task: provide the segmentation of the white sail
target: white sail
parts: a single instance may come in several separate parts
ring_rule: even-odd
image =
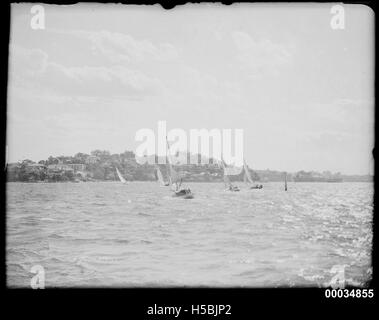
[[[181,182],[179,181],[181,180],[179,175],[174,169],[172,165],[172,161],[171,158],[169,145],[166,137],[167,148],[168,152],[168,158],[167,156],[169,167],[169,178],[170,184],[173,190],[178,190],[180,186]]]
[[[244,159],[244,180],[246,183],[246,178],[248,182],[253,184],[254,183],[249,171],[249,169]]]
[[[171,188],[171,189],[175,191],[177,188],[177,183],[176,185],[177,178],[177,174],[175,170],[173,168],[170,160],[168,158],[168,176],[169,184]],[[171,177],[174,176],[174,179]]]
[[[232,185],[230,180],[228,176],[229,174],[228,175],[228,170],[226,169],[228,169],[224,161],[222,159],[222,164],[224,175],[223,174],[224,178],[225,187],[229,187],[230,188],[234,186]]]
[[[176,169],[175,171],[170,163],[169,166],[169,171],[170,175],[171,183],[177,183],[180,179],[179,175],[176,171]]]
[[[117,167],[116,166],[116,171],[119,178],[122,183],[126,183],[127,182],[123,177]]]
[[[157,173],[157,175],[159,183],[163,186],[165,186],[165,184],[163,176],[160,170],[159,166],[156,167]]]
[[[230,167],[226,166],[224,168],[224,173],[229,176],[234,175],[238,175],[240,174],[242,170],[241,171],[241,167],[229,166]]]
[[[227,165],[223,159],[221,160],[224,171],[224,175],[232,176],[235,175],[239,175],[243,169],[242,167],[238,167],[233,165]]]

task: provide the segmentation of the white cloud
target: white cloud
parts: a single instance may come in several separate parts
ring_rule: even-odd
[[[162,85],[157,79],[147,76],[141,72],[132,70],[123,66],[112,66],[108,67],[98,66],[94,66],[68,67],[54,62],[50,62],[47,54],[41,50],[29,49],[13,46],[11,49],[10,59],[11,63],[10,74],[11,83],[14,85],[39,88],[44,91],[48,88],[55,92],[66,94],[69,96],[126,96],[139,97],[156,94],[161,89]]]
[[[10,45],[9,52],[9,63],[10,67],[9,69],[9,73],[11,77],[10,82],[15,81],[19,81],[26,77],[32,77],[37,75],[43,72],[46,68],[48,56],[44,51],[37,49],[26,49],[19,46],[14,45]]]
[[[154,44],[150,41],[145,39],[141,40],[136,39],[130,35],[121,33],[105,31],[93,31],[75,30],[71,31],[63,30],[49,30],[55,33],[64,34],[73,36],[88,40],[91,42],[94,53],[100,53],[112,62],[114,63],[123,62],[132,62],[171,61],[177,59],[179,55],[178,49],[170,43],[164,43]]]
[[[249,71],[253,73],[253,75],[268,73],[276,73],[278,68],[291,62],[293,54],[293,49],[290,47],[274,43],[268,39],[260,40],[255,40],[248,34],[244,32],[238,31],[232,34],[233,41],[238,51],[237,58],[238,62],[241,63],[244,68],[247,67]]]

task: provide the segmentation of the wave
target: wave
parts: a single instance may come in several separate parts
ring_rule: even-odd
[[[137,215],[142,216],[150,217],[153,215],[145,213],[141,212],[140,212],[138,213],[137,214]]]
[[[7,209],[7,261],[15,271],[18,264],[27,266],[31,263],[44,261],[47,270],[65,269],[65,275],[58,273],[51,284],[79,286],[119,284],[144,286],[148,284],[160,286],[200,284],[211,284],[286,285],[320,285],[331,277],[327,272],[331,265],[345,263],[351,265],[353,270],[347,278],[356,281],[367,278],[363,276],[371,262],[372,232],[372,217],[371,194],[363,189],[359,194],[350,191],[355,188],[349,184],[329,185],[324,189],[317,185],[301,185],[308,190],[296,190],[295,185],[290,193],[279,192],[273,184],[257,193],[244,192],[231,194],[223,193],[222,188],[215,190],[214,184],[191,184],[191,188],[198,196],[192,201],[188,202],[172,197],[169,190],[147,183],[137,183],[127,193],[114,191],[124,189],[118,185],[92,183],[94,192],[88,192],[88,184],[79,184],[67,194],[67,190],[52,188],[39,189],[42,184],[26,184],[12,190]],[[25,188],[37,188],[32,197],[26,196],[22,202],[17,202],[25,196]],[[308,270],[301,276],[297,276],[299,265]],[[73,208],[67,208],[67,198]],[[164,282],[169,275],[173,281]],[[126,202],[132,198],[132,205]],[[16,277],[23,272],[15,272]]]

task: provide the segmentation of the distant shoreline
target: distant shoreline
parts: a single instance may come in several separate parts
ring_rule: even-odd
[[[47,159],[36,162],[26,159],[16,163],[6,163],[6,182],[48,183],[59,182],[69,182],[76,183],[97,181],[106,182],[118,181],[120,175],[128,181],[157,181],[157,166],[160,170],[164,181],[168,181],[169,169],[167,165],[139,164],[133,151],[128,151],[118,154],[112,154],[106,150],[93,150],[90,154],[78,153],[73,156],[63,156],[55,157],[51,156]],[[373,182],[373,175],[349,175],[327,171],[322,172],[301,170],[297,172],[289,172],[266,169],[260,170],[247,167],[252,180],[260,183],[273,182],[284,182],[284,178],[289,182],[324,182],[329,183],[352,182]],[[217,159],[209,158],[207,164],[201,164],[201,154],[197,154],[199,164],[173,165],[173,168],[181,172],[181,176],[186,183],[201,182],[223,183],[225,171]],[[231,182],[243,183],[244,177],[244,169],[240,173],[231,175]],[[161,158],[155,155],[155,162],[158,163]],[[192,155],[187,152],[187,159]]]

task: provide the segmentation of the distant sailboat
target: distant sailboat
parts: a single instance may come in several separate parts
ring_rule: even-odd
[[[162,187],[163,186],[169,186],[170,184],[169,182],[165,182],[161,171],[159,167],[160,166],[156,166],[156,168],[158,180]]]
[[[250,189],[260,189],[264,187],[260,184],[254,184],[254,182],[250,174],[250,172],[245,160],[244,161],[244,181],[246,184],[250,184]]]
[[[222,165],[224,173],[224,179],[225,187],[225,191],[231,191],[235,192],[240,191],[239,187],[232,184],[229,178],[229,175],[233,175],[237,174],[234,171],[234,170],[227,166],[227,165],[222,158]]]
[[[128,182],[123,178],[123,177],[117,167],[116,166],[116,171],[119,178],[121,182],[125,184],[126,183]]]
[[[182,180],[182,179],[179,175],[174,169],[172,163],[170,154],[169,150],[169,145],[166,137],[167,148],[168,154],[168,158],[169,178],[169,182],[171,186],[171,188],[174,192],[173,196],[185,198],[183,199],[191,199],[194,197],[190,189],[188,188],[181,188]]]

